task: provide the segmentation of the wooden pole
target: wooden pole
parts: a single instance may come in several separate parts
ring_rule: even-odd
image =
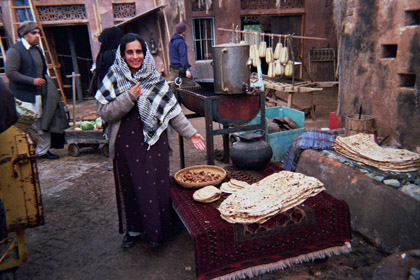
[[[164,39],[161,28],[158,18],[157,19],[157,23],[160,37],[162,50],[163,54],[161,55],[163,56],[165,72],[167,73],[170,71],[169,68],[169,64],[167,61],[170,55],[166,56],[166,44],[164,44]],[[165,10],[166,6],[163,10],[163,14],[165,25],[166,32],[168,37],[168,44],[170,40],[170,35]],[[158,1],[154,0],[155,6],[157,6],[157,2]]]
[[[169,42],[171,37],[168,24],[166,13],[165,8],[166,10],[166,6],[163,10],[164,20],[166,28],[167,38],[168,36],[168,42]]]
[[[102,33],[102,26],[101,19],[99,11],[99,7],[98,0],[95,0],[95,2],[93,6],[94,15],[96,24],[97,25],[98,33],[98,34]]]
[[[71,30],[68,26],[67,28],[68,41],[69,45],[71,54],[73,68],[76,73],[80,73],[77,61],[77,56],[74,41]],[[83,100],[83,95],[81,83],[79,78],[76,81],[76,86],[77,90],[78,100],[82,102]],[[81,75],[79,74],[77,77],[78,77]]]
[[[73,71],[71,75],[66,75],[67,78],[71,78],[72,80],[72,91],[73,109],[73,129],[75,128],[76,122],[76,82],[75,78],[78,77],[80,77],[80,74],[75,74]]]
[[[165,73],[168,73],[169,71],[169,66],[167,62],[166,51],[166,46],[164,44],[164,39],[163,37],[161,28],[159,20],[157,18],[157,22],[159,34],[160,40],[161,42],[162,54],[164,65],[164,69]]]
[[[285,38],[291,35],[278,34],[266,33],[257,32],[243,31],[231,29],[221,28],[217,28],[217,30],[224,31],[232,32],[236,32],[246,34],[252,34],[262,36],[282,37]],[[316,37],[301,36],[293,35],[292,38],[300,39],[317,40],[327,40],[326,38]]]
[[[292,67],[292,85],[294,85],[295,77],[295,63],[294,65],[295,58],[294,53],[293,42],[292,35],[289,35],[287,39],[287,45],[289,48],[291,52],[293,66]]]

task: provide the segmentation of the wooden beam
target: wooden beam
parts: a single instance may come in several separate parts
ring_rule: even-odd
[[[287,103],[280,99],[276,100],[276,99],[270,97],[266,97],[266,100],[269,102],[276,104],[276,106],[283,106],[283,107],[287,106]]]
[[[337,81],[325,81],[323,82],[315,82],[315,85],[313,86],[320,87],[334,87],[339,85],[339,82]]]

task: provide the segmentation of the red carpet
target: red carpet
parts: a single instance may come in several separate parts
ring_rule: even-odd
[[[172,179],[171,192],[174,208],[184,223],[194,240],[197,279],[236,279],[254,276],[266,272],[287,267],[303,261],[308,261],[327,256],[349,252],[350,249],[348,245],[351,239],[350,214],[346,203],[333,197],[326,192],[322,192],[314,197],[310,198],[300,205],[274,217],[262,225],[252,224],[246,226],[239,224],[231,224],[220,218],[220,214],[216,208],[226,196],[216,202],[209,204],[195,202],[191,197],[195,190],[179,187]],[[272,173],[280,170],[278,166],[270,163],[265,169],[258,171],[249,171],[239,170],[232,167],[227,168],[229,175],[233,178],[253,183]]]

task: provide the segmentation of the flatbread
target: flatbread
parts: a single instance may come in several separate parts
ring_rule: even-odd
[[[245,188],[250,186],[251,185],[247,183],[247,182],[235,179],[232,178],[229,182],[231,185],[240,187],[241,188]]]
[[[209,185],[198,190],[193,193],[193,199],[200,202],[211,202],[215,201],[221,197],[221,193],[222,193],[217,187]]]
[[[361,133],[346,137],[336,137],[335,144],[333,148],[336,152],[348,158],[366,165],[372,166],[384,171],[406,172],[420,170],[420,154],[406,150],[383,147],[378,145],[366,134]]]
[[[235,179],[231,179],[230,181],[222,183],[222,184],[220,188],[221,191],[226,193],[230,193],[230,194],[250,186],[247,182]]]
[[[245,224],[257,222],[265,222],[270,217],[287,210],[303,202],[308,198],[317,194],[325,189],[323,185],[318,179],[299,173],[286,171],[282,171],[273,174],[250,186],[236,191],[229,196],[219,205],[218,209],[222,218],[231,223],[241,223]]]
[[[228,182],[224,182],[224,184],[223,182],[220,188],[221,191],[225,193],[229,193],[230,194],[235,192],[239,190],[236,188],[232,188]]]

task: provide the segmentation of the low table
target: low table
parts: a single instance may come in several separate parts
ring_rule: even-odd
[[[284,268],[299,263],[338,254],[350,252],[351,231],[349,209],[346,203],[333,197],[326,192],[322,192],[316,196],[308,199],[303,203],[291,209],[272,218],[264,224],[251,224],[247,225],[231,224],[221,218],[217,207],[228,195],[224,194],[220,200],[212,203],[200,203],[193,200],[192,196],[195,190],[180,187],[172,177],[171,186],[171,194],[174,208],[190,234],[194,238],[195,251],[196,273],[197,279],[211,279],[217,277],[221,279],[234,279],[234,277],[250,277],[270,271]],[[250,171],[240,170],[234,167],[227,167],[228,177],[253,183],[281,169],[271,162],[267,167],[258,171]]]

